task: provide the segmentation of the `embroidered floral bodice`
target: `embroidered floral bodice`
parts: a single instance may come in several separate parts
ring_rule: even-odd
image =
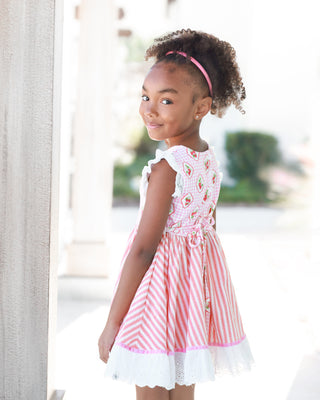
[[[158,162],[162,159],[166,159],[170,166],[177,172],[175,186],[175,190],[170,210],[165,229],[167,232],[190,231],[194,227],[199,225],[214,225],[213,213],[219,196],[222,174],[219,170],[220,163],[216,159],[213,146],[204,152],[198,152],[182,145],[176,145],[164,151],[160,150],[156,150],[155,158],[149,161],[142,171],[142,179],[140,189],[140,216],[144,206],[148,182],[148,178],[151,172],[152,165]]]

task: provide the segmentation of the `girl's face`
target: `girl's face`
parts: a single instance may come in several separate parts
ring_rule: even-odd
[[[190,76],[186,70],[172,63],[165,63],[161,62],[154,65],[145,78],[142,89],[142,98],[139,112],[147,128],[150,138],[158,141],[165,140],[170,147],[176,144],[181,144],[193,134],[198,134],[200,121],[196,120],[197,106],[197,101],[192,102],[195,95],[195,89]]]

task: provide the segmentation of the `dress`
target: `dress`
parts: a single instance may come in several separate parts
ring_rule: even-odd
[[[215,375],[228,373],[237,374],[244,370],[249,370],[254,361],[251,352],[249,343],[244,331],[233,286],[224,253],[218,236],[214,228],[213,212],[218,200],[222,175],[213,147],[203,152],[197,152],[179,144],[164,151],[158,149],[154,158],[143,168],[140,189],[140,207],[137,222],[129,237],[123,260],[124,261],[134,240],[144,205],[149,175],[153,164],[164,158],[177,173],[171,208],[164,231],[151,265],[144,276],[121,326],[111,351],[104,375],[141,386],[162,386],[169,390],[175,387],[175,383],[186,385],[215,379]]]

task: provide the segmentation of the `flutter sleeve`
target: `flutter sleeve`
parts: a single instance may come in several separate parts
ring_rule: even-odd
[[[183,177],[180,170],[179,165],[176,160],[173,152],[170,151],[170,149],[164,151],[159,149],[157,149],[155,154],[155,158],[149,161],[147,165],[143,168],[140,186],[140,192],[141,202],[144,204],[148,183],[149,177],[151,173],[152,169],[152,165],[157,164],[160,160],[165,159],[173,170],[176,171],[175,190],[171,197],[177,197],[181,195],[183,190]]]

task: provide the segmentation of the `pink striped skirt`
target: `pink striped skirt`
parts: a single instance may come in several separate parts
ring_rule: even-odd
[[[223,250],[219,238],[214,229],[201,229],[190,231],[177,230],[174,232],[164,231],[154,258],[139,287],[118,333],[104,375],[141,386],[162,386],[169,390],[175,387],[176,382],[180,385],[190,385],[194,383],[212,380],[219,374],[238,374],[242,371],[251,369],[253,359],[248,341],[244,331],[234,289]],[[130,249],[136,233],[135,228],[131,233],[123,260],[125,259]]]

